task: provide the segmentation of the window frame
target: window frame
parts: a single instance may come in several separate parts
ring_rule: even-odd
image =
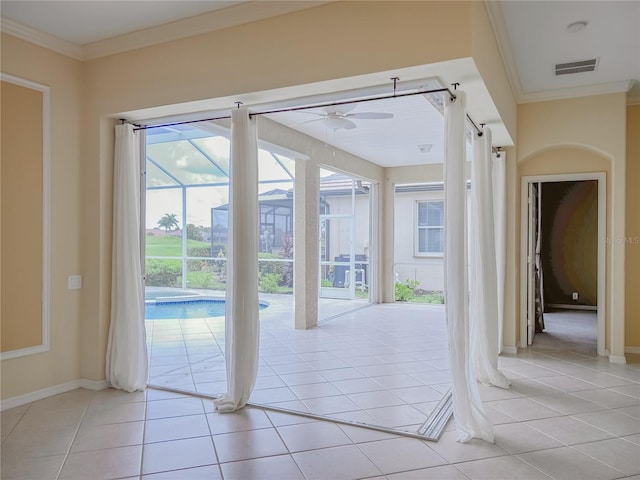
[[[414,217],[414,257],[424,257],[443,258],[444,245],[442,251],[420,251],[420,230],[433,230],[438,229],[443,232],[443,242],[444,240],[444,200],[441,198],[433,198],[435,199],[421,200],[415,200]],[[420,225],[419,216],[421,204],[429,204],[431,203],[437,203],[442,205],[443,213],[442,219],[443,217],[442,225]]]

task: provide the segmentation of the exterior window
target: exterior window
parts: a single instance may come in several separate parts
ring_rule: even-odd
[[[415,251],[415,256],[442,255],[443,251],[443,243],[444,239],[443,235],[444,227],[444,201],[423,201],[417,202],[416,234]]]

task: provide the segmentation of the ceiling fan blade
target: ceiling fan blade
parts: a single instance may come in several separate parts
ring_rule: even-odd
[[[356,113],[345,115],[349,118],[364,119],[389,119],[394,117],[394,115],[390,113],[372,112],[361,112],[360,113]]]
[[[302,122],[296,123],[296,125],[300,125],[310,123],[326,120],[326,118],[325,116],[321,116],[321,118],[316,118]]]
[[[326,117],[326,126],[334,130],[340,129],[344,129],[349,130],[356,128],[357,125],[352,121],[345,118],[337,117]]]
[[[345,114],[351,111],[356,108],[357,104],[353,103],[351,104],[333,105],[324,107],[325,112],[330,115],[341,114]]]

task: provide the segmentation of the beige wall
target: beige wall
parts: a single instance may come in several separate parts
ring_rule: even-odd
[[[51,331],[49,352],[2,361],[2,399],[9,398],[79,379],[79,330],[81,322],[80,309],[82,290],[67,291],[67,276],[80,272],[81,239],[82,229],[91,228],[91,223],[85,225],[81,220],[79,210],[84,200],[80,194],[82,167],[80,152],[80,115],[83,91],[82,63],[3,34],[1,48],[3,72],[49,86],[51,103],[51,219],[51,296],[50,319]],[[91,251],[92,246],[87,244],[87,249]]]
[[[522,176],[585,172],[607,172],[607,238],[624,237],[625,219],[625,168],[626,96],[622,93],[519,105],[518,111],[518,173],[516,188],[508,202],[510,208],[515,208],[516,224],[511,227],[520,232],[520,180]],[[624,250],[608,244],[606,254],[606,347],[614,357],[622,357],[624,349]],[[518,271],[519,267],[517,263],[506,268]],[[515,260],[519,262],[519,246]],[[515,306],[518,319],[519,303]]]
[[[42,345],[44,341],[42,324],[43,222],[43,92],[2,80],[0,98],[2,121],[0,168],[1,174],[1,230],[2,234],[1,249],[1,313],[0,350],[4,352]]]
[[[640,105],[627,106],[627,127],[626,131],[627,139],[626,182],[626,230],[624,243],[625,247],[625,267],[626,271],[625,284],[625,345],[636,349],[640,348],[640,295],[638,295],[640,288],[640,215],[638,208],[640,204]]]

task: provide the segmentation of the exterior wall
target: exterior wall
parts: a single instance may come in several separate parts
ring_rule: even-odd
[[[625,345],[630,353],[640,353],[640,297],[638,293],[640,286],[640,214],[637,209],[640,204],[640,189],[638,185],[640,178],[640,105],[627,106],[627,121],[626,138],[627,142],[626,175],[626,231],[624,239],[625,259]]]
[[[2,34],[1,44],[2,72],[50,86],[51,120],[50,160],[51,164],[50,191],[50,246],[51,250],[50,293],[50,350],[45,353],[6,360],[1,363],[1,383],[2,399],[12,398],[80,379],[79,355],[80,343],[79,338],[82,298],[86,290],[67,290],[67,275],[81,273],[81,253],[85,246],[83,242],[84,228],[80,215],[80,206],[84,201],[81,195],[81,107],[83,102],[82,63],[7,35]],[[30,281],[39,282],[38,276],[34,275]],[[24,252],[15,252],[22,257]],[[87,244],[87,251],[93,248]]]
[[[508,203],[516,206],[516,223],[510,226],[519,233],[521,222],[520,213],[520,180],[521,176],[586,172],[607,172],[607,238],[623,238],[625,230],[625,164],[626,98],[624,93],[519,105],[518,112],[518,170],[515,197],[509,198]],[[608,244],[606,252],[606,347],[616,360],[620,360],[624,352],[624,247]],[[517,264],[507,265],[507,270],[519,268]],[[515,260],[519,262],[520,254],[518,246]],[[517,313],[520,307],[518,302]]]
[[[400,193],[395,194],[394,206],[395,210],[394,232],[395,242],[394,248],[395,252],[394,266],[397,281],[416,280],[420,282],[418,288],[430,291],[444,291],[444,272],[442,255],[424,256],[415,256],[416,244],[416,205],[417,201],[436,200],[444,200],[444,191],[435,191],[433,192],[422,192]]]

